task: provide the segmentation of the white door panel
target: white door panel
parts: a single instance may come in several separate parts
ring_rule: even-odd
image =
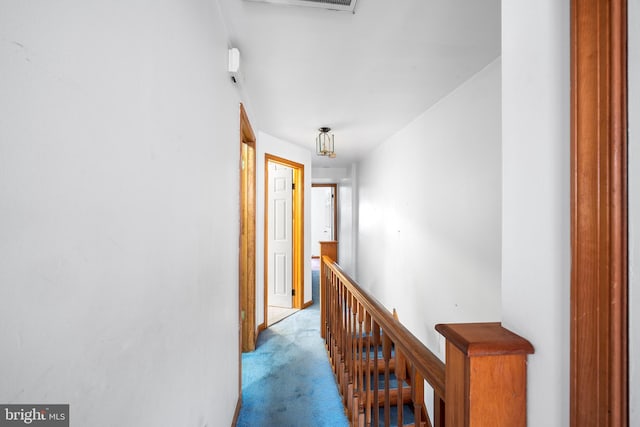
[[[268,227],[268,305],[292,308],[292,250],[293,246],[292,233],[292,196],[293,172],[291,168],[274,163],[269,163],[269,174]]]

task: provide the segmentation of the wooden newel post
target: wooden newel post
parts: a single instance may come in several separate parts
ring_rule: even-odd
[[[323,257],[326,256],[337,262],[337,249],[338,241],[320,241],[320,271],[319,286],[321,322],[320,329],[322,338],[326,338],[327,307],[326,303],[328,295],[325,283],[325,274],[326,274],[324,266]]]
[[[500,323],[471,323],[467,324],[436,324],[436,330],[446,338],[445,396],[446,406],[446,427],[526,427],[526,390],[527,386],[526,375],[527,355],[534,352],[533,346],[525,339],[502,327]]]

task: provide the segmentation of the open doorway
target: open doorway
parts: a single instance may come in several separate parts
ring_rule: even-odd
[[[311,223],[312,255],[313,260],[320,257],[320,241],[329,241],[338,240],[337,233],[337,184],[312,184],[312,210],[313,214]]]
[[[304,165],[265,153],[265,213],[264,298],[265,328],[303,307],[304,295],[303,279],[304,275],[304,253],[303,238],[304,222],[303,218],[304,194]]]

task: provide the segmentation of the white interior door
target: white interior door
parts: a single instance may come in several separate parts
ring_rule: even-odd
[[[270,161],[269,166],[268,233],[268,305],[292,308],[292,251],[293,247],[292,230],[292,199],[293,169]]]

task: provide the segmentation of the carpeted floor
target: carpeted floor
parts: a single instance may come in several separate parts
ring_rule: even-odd
[[[342,403],[326,353],[323,341],[319,334],[318,271],[313,271],[313,305],[292,315],[262,332],[259,337],[256,352],[242,354],[242,399],[243,403],[238,420],[237,427],[335,427],[348,426]]]

